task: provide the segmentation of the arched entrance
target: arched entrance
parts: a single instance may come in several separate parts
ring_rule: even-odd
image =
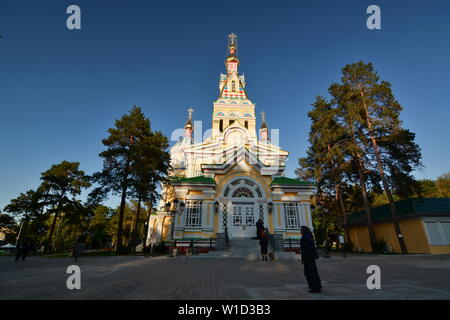
[[[229,182],[225,187],[222,193],[222,198],[221,215],[222,219],[221,223],[223,231],[227,228],[229,238],[247,238],[256,236],[256,221],[261,218],[267,227],[267,201],[263,189],[253,180],[247,177],[238,177]]]

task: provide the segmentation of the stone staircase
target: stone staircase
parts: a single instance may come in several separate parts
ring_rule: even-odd
[[[188,259],[243,259],[255,261],[261,260],[261,255],[260,251],[259,240],[255,239],[247,238],[235,238],[230,241],[230,249],[227,251],[209,251],[211,252],[185,257]],[[275,260],[286,259],[295,260],[299,259],[295,253],[291,252],[275,252]],[[269,245],[269,252],[271,252],[271,248]]]

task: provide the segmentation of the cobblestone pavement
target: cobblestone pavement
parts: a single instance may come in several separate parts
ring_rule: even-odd
[[[174,258],[160,257],[151,259],[140,257],[120,257],[82,258],[76,263],[67,258],[43,258],[33,257],[23,262],[15,262],[5,257],[0,258],[0,299],[168,299],[172,300],[185,299],[199,300],[222,299],[392,299],[450,299],[450,255],[390,256],[372,256],[350,256],[346,258],[335,256],[329,259],[318,259],[318,267],[323,283],[323,293],[319,295],[308,294],[302,266],[298,261],[290,260],[265,262],[236,259],[200,260],[191,260],[181,257]],[[66,268],[74,263],[81,267],[81,290],[68,290],[66,286],[67,277]],[[378,265],[381,269],[381,290],[368,290],[366,286],[367,275],[366,270],[369,265]]]

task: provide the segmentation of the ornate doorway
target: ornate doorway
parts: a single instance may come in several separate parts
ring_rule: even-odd
[[[229,238],[247,238],[256,236],[256,221],[261,218],[267,226],[266,205],[266,200],[263,192],[261,188],[256,182],[245,177],[233,179],[226,187],[223,192],[223,198],[224,202],[222,208],[221,213],[223,221],[222,226],[223,230],[227,229]]]
[[[256,215],[256,207],[254,202],[233,201],[232,204],[233,212],[232,210],[231,229],[231,237],[235,238],[238,237],[254,237],[256,234],[256,227],[255,225],[257,220]]]

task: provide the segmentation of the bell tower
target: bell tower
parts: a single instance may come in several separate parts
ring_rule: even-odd
[[[223,134],[224,130],[231,125],[244,127],[248,132],[249,137],[256,139],[256,127],[255,106],[248,97],[246,91],[246,84],[244,75],[239,75],[238,70],[240,63],[238,56],[238,42],[236,34],[232,33],[228,37],[227,56],[225,60],[226,74],[220,74],[219,87],[219,97],[214,103],[212,125],[213,131],[212,136],[217,137]]]

